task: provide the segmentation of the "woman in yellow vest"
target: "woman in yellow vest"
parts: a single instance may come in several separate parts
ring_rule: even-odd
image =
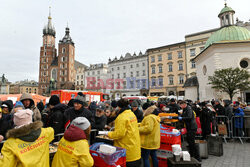
[[[159,148],[160,148],[160,117],[158,116],[158,112],[156,112],[157,107],[154,105],[145,110],[144,113],[144,118],[139,126],[139,129],[141,141],[141,150],[142,158],[144,163],[144,167],[150,167],[149,158],[149,156],[150,154],[153,164],[154,167],[158,167],[158,162],[156,154],[156,150]]]
[[[114,139],[114,146],[121,147],[126,149],[126,166],[129,167],[139,167],[141,163],[141,159],[140,140],[139,131],[137,123],[137,119],[135,115],[128,106],[129,104],[127,100],[122,99],[117,102],[117,103],[119,110],[118,116],[115,120],[115,130],[107,134],[109,138]]]
[[[93,159],[90,154],[89,149],[88,140],[91,129],[90,122],[84,117],[76,117],[72,122],[69,128],[65,131],[64,136],[59,142],[57,153],[55,155],[52,163],[52,167],[89,167],[93,166],[94,163]]]
[[[0,156],[0,166],[3,167],[49,167],[49,144],[54,138],[54,132],[53,128],[42,128],[42,122],[40,121],[32,122],[32,116],[33,112],[28,109],[24,110],[20,110],[14,114],[14,122],[15,128],[8,131],[6,135],[7,139],[3,146],[1,152],[2,156]]]

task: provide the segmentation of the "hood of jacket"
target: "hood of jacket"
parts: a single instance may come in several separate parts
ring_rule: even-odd
[[[14,128],[10,130],[6,133],[6,137],[9,138],[18,138],[24,141],[31,142],[35,141],[40,135],[41,133],[41,129],[43,125],[44,124],[40,121],[36,121],[36,122],[26,125],[23,126],[19,128]]]
[[[30,100],[31,101],[30,104],[29,109],[30,107],[34,108],[35,104],[31,94],[26,93],[22,94],[22,96],[20,97],[20,101],[23,102],[23,100]]]
[[[75,141],[79,140],[86,139],[86,137],[85,132],[81,129],[73,125],[72,125],[65,131],[64,136],[64,138],[69,141]]]
[[[64,104],[60,103],[56,105],[51,109],[54,113],[54,111],[59,111],[64,112],[67,108],[68,107]]]
[[[143,117],[144,116],[145,117],[146,116],[153,113],[155,110],[156,109],[158,108],[154,105],[149,107],[144,111]]]

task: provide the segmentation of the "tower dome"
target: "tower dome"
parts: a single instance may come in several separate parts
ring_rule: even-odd
[[[44,26],[43,31],[43,35],[50,35],[54,37],[55,37],[56,33],[54,26],[53,27],[52,23],[51,19],[52,21],[51,13],[49,10],[48,23],[48,24]]]
[[[221,24],[221,28],[213,34],[210,37],[207,41],[205,45],[205,49],[214,43],[215,43],[223,41],[239,41],[250,40],[250,31],[247,29],[243,27],[237,26],[234,23],[234,16],[235,12],[230,6],[229,8],[225,2],[225,7],[221,10],[218,16],[220,19]]]

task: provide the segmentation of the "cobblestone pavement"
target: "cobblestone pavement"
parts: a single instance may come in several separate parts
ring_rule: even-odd
[[[244,144],[240,144],[242,143],[235,141],[237,142],[223,143],[223,152],[224,152],[223,156],[219,157],[210,155],[208,159],[203,159],[202,162],[202,167],[250,167],[250,143],[248,143],[244,142]]]

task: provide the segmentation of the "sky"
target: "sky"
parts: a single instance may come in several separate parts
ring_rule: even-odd
[[[12,82],[26,79],[38,81],[39,74],[39,64],[40,48],[42,45],[42,29],[48,23],[49,5],[51,8],[52,22],[56,30],[56,47],[58,47],[58,41],[64,37],[67,22],[70,29],[70,34],[75,44],[75,59],[86,65],[98,63],[108,63],[108,58],[120,57],[128,52],[137,54],[141,51],[144,53],[148,48],[152,48],[184,41],[186,35],[219,27],[219,20],[218,15],[220,11],[224,6],[224,0],[0,0],[0,75],[5,74],[8,80]],[[249,21],[250,15],[249,8],[250,4],[250,0],[227,0],[228,5],[236,11],[235,18],[237,17],[243,21]]]

